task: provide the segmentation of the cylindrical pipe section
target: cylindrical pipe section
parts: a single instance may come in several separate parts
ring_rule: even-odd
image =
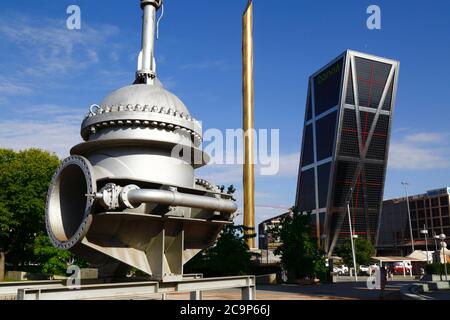
[[[137,71],[154,72],[153,59],[154,54],[155,36],[156,14],[156,9],[153,5],[149,4],[145,4],[143,7],[143,15],[142,38],[142,61],[141,70]]]
[[[242,54],[243,64],[243,119],[244,141],[244,154],[245,160],[243,168],[244,204],[244,226],[252,229],[245,231],[246,235],[250,235],[255,233],[255,213],[254,186],[255,182],[254,173],[254,94],[253,71],[253,5],[251,0],[249,0],[248,4],[243,16]],[[246,239],[247,246],[251,249],[256,247],[254,236]]]
[[[186,194],[175,191],[163,190],[140,189],[136,190],[130,190],[127,194],[127,200],[134,205],[139,205],[143,203],[156,203],[171,206],[179,206],[197,208],[228,213],[233,213],[238,209],[235,201],[231,200],[198,195]]]

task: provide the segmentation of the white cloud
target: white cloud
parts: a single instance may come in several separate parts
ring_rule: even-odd
[[[242,170],[243,170],[241,165],[208,165],[197,172],[197,174],[214,183],[227,184],[237,184],[242,182]]]
[[[300,157],[300,153],[296,152],[298,153],[285,154],[280,156],[280,169],[277,175],[278,176],[288,177],[291,176],[297,176],[298,174]]]
[[[243,165],[229,164],[220,165],[212,164],[201,169],[202,175],[207,179],[223,184],[236,184],[242,182]],[[289,177],[296,177],[298,174],[300,153],[293,153],[291,154],[283,154],[279,156],[279,171],[274,175],[261,175],[261,165],[255,165],[255,176],[260,178]]]
[[[405,137],[405,141],[413,143],[434,143],[432,144],[439,143],[444,143],[448,140],[449,136],[448,134],[442,133],[417,133],[415,134],[411,134]]]
[[[3,96],[11,96],[26,95],[30,94],[34,91],[26,85],[13,78],[9,78],[4,76],[0,76],[0,94]]]
[[[447,133],[413,133],[415,134],[410,134],[397,141],[392,142],[390,146],[389,163],[389,169],[410,170],[426,170],[450,168],[450,146]]]
[[[81,141],[81,137],[79,135],[79,125],[69,125],[62,123],[48,123],[32,121],[22,121],[18,122],[14,121],[0,121],[0,148],[8,148],[16,150],[21,150],[31,148],[39,148],[56,153],[61,158],[67,157],[69,155],[70,147]]]
[[[102,25],[94,27],[84,23],[82,30],[67,30],[64,20],[40,19],[34,19],[33,17],[20,15],[2,16],[0,20],[0,35],[3,41],[8,41],[14,43],[18,51],[21,55],[23,70],[18,71],[24,72],[29,76],[53,75],[64,74],[89,67],[99,61],[99,50],[103,47],[107,47],[110,37],[118,33],[118,28],[110,25]]]
[[[61,158],[68,157],[70,148],[81,141],[80,133],[80,127],[83,117],[86,112],[82,109],[51,105],[38,105],[36,106],[21,109],[16,111],[20,116],[20,120],[6,120],[0,121],[0,147],[17,150],[21,150],[29,148],[39,148],[56,153]],[[46,120],[36,120],[33,116],[38,113],[41,118]]]

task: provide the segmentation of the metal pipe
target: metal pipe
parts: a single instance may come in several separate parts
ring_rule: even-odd
[[[141,41],[142,49],[140,55],[138,66],[137,77],[143,79],[144,83],[148,83],[152,84],[155,77],[156,67],[155,69],[154,57],[156,25],[156,11],[160,8],[162,4],[162,0],[141,0],[141,7],[143,11],[142,33],[142,37]]]
[[[445,281],[448,281],[447,262],[446,260],[445,249],[447,246],[446,241],[445,243],[446,235],[441,233],[440,238],[442,241],[441,240],[441,244],[443,259],[445,274]]]
[[[143,15],[142,38],[142,66],[141,64],[142,71],[154,71],[153,65],[154,47],[155,41],[154,36],[155,38],[156,13],[156,8],[152,5],[148,4],[143,7]]]
[[[401,183],[405,188],[406,197],[407,205],[407,209],[409,221],[410,234],[411,240],[412,252],[414,252],[415,251],[413,234],[412,227],[411,216],[410,211],[409,198],[407,189],[408,183],[406,182],[401,182]]]
[[[427,264],[429,264],[428,246],[428,231],[426,227],[426,224],[423,225],[423,230],[419,231],[423,234],[424,234],[425,239],[426,251]]]
[[[359,281],[358,280],[357,269],[356,262],[355,249],[353,235],[353,231],[352,227],[350,209],[349,202],[347,202],[347,208],[349,224],[350,232],[351,245],[352,249],[353,263],[355,275],[355,282]]]
[[[254,213],[255,209],[254,194],[254,104],[253,62],[253,5],[251,0],[250,0],[245,11],[243,16],[242,45],[243,73],[243,119],[244,141],[244,157],[243,179],[244,193],[244,226],[255,229],[255,218]],[[250,250],[256,247],[254,237],[249,237],[245,240]],[[249,235],[255,232],[251,230],[245,230],[245,234]]]
[[[210,210],[228,213],[234,213],[237,209],[236,201],[212,197],[189,194],[182,193],[175,191],[167,190],[135,189],[127,192],[126,197],[129,202],[134,205],[139,205],[143,203],[156,203],[171,206],[176,206],[189,207]]]

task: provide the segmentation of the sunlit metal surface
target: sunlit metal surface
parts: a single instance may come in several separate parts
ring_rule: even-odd
[[[243,16],[243,43],[242,47],[243,61],[243,117],[244,143],[244,155],[245,159],[243,173],[244,197],[244,226],[254,230],[246,230],[246,234],[254,234],[255,220],[254,212],[255,208],[254,195],[254,134],[254,94],[253,71],[253,4],[250,0]],[[249,248],[252,249],[256,248],[255,241],[255,237],[251,237],[246,240]]]
[[[134,84],[119,89],[111,93],[98,105],[92,106],[81,125],[81,136],[85,141],[71,148],[71,156],[63,161],[54,176],[48,195],[46,210],[46,227],[51,240],[56,247],[72,251],[98,267],[102,276],[124,275],[131,266],[149,274],[153,280],[178,281],[182,279],[183,265],[201,250],[215,244],[224,226],[231,223],[236,205],[230,194],[222,194],[214,184],[195,177],[195,169],[205,165],[208,158],[201,149],[202,133],[201,124],[191,116],[187,108],[179,98],[165,89],[156,76],[154,58],[155,16],[163,1],[142,0],[143,18],[143,32],[142,47]],[[175,147],[181,147],[181,153],[174,153]]]

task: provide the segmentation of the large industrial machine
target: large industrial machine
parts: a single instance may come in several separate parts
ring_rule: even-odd
[[[200,123],[192,117],[187,108],[178,97],[166,90],[156,76],[154,53],[157,12],[162,4],[162,0],[140,0],[143,13],[142,50],[139,56],[135,82],[113,92],[98,105],[92,106],[81,125],[81,135],[84,141],[71,149],[71,156],[62,161],[53,178],[48,194],[46,210],[46,225],[50,239],[56,247],[71,251],[98,267],[102,276],[124,275],[131,266],[148,274],[151,279],[161,281],[178,281],[182,279],[183,265],[201,250],[214,244],[225,225],[230,224],[237,207],[230,195],[224,194],[212,183],[195,177],[195,170],[207,163],[208,156],[201,151],[202,131]]]

